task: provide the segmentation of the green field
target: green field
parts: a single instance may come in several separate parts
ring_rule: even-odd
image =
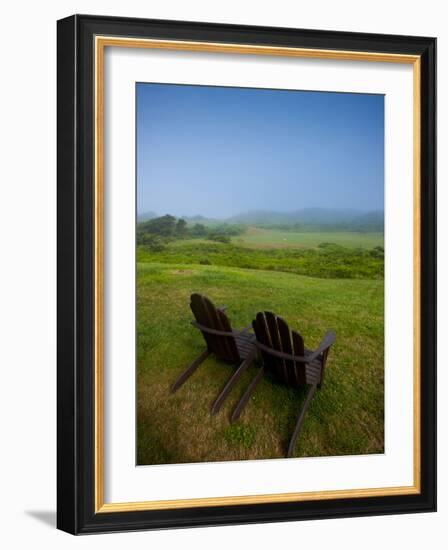
[[[309,276],[324,278],[332,278],[383,279],[384,271],[384,253],[381,247],[373,249],[346,247],[329,243],[322,243],[316,247],[285,248],[281,247],[247,247],[230,242],[226,243],[200,239],[176,239],[166,244],[160,249],[154,250],[145,246],[139,246],[137,252],[137,262],[144,263],[155,261],[161,263],[212,265],[250,269],[286,272]]]
[[[321,243],[333,243],[344,247],[357,248],[355,247],[372,248],[384,245],[384,237],[382,233],[335,232],[299,232],[274,229],[267,229],[256,227],[251,227],[242,235],[231,238],[233,242],[241,246],[259,248],[301,248],[316,247]]]
[[[202,336],[190,323],[189,295],[194,291],[206,294],[216,305],[227,304],[229,317],[236,328],[249,324],[258,310],[270,310],[284,317],[291,326],[302,333],[307,347],[314,348],[328,328],[336,329],[337,341],[330,353],[324,385],[312,402],[296,448],[296,456],[327,456],[384,452],[383,396],[384,390],[383,361],[384,336],[383,325],[384,293],[382,271],[383,260],[369,252],[369,247],[379,245],[379,235],[340,236],[359,243],[330,249],[304,250],[306,263],[296,249],[246,243],[212,243],[204,239],[170,240],[158,251],[139,245],[137,256],[137,464],[158,464],[270,458],[283,457],[304,397],[304,392],[281,385],[270,379],[263,380],[237,424],[229,424],[229,415],[256,370],[252,366],[233,391],[218,415],[212,418],[209,413],[211,404],[235,369],[211,357],[198,370],[174,395],[169,393],[170,386],[180,373],[205,348]],[[306,247],[314,247],[323,242],[335,242],[336,235],[310,234]],[[272,231],[270,239],[278,241],[282,232]],[[347,247],[359,247],[362,241],[366,250],[354,252]],[[321,273],[318,277],[305,276],[306,271]],[[330,276],[340,268],[341,277]],[[362,262],[361,268],[350,261]]]

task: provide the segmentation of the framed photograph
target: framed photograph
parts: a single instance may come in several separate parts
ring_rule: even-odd
[[[75,15],[58,22],[58,528],[74,534],[158,528],[214,525],[434,511],[436,506],[436,429],[435,38],[431,38]]]

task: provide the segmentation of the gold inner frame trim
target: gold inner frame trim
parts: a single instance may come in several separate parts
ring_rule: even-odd
[[[94,367],[95,371],[95,423],[94,428],[95,446],[95,492],[94,503],[95,513],[102,513],[233,505],[307,501],[419,494],[421,490],[421,428],[420,419],[421,397],[420,375],[421,361],[420,338],[420,281],[421,259],[420,229],[421,177],[421,140],[420,136],[421,106],[420,90],[421,82],[421,56],[399,54],[266,46],[205,42],[149,39],[96,36],[94,45],[95,65],[95,259],[95,321]],[[294,57],[319,59],[401,63],[413,64],[413,196],[414,200],[413,223],[414,257],[413,273],[414,321],[413,423],[414,427],[413,437],[414,441],[413,456],[414,462],[413,485],[409,486],[319,491],[170,500],[112,503],[104,503],[104,51],[106,47],[141,48],[218,53],[226,53]]]

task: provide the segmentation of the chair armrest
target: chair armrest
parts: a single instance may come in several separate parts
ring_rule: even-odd
[[[256,340],[254,345],[259,349],[277,358],[296,362],[305,363],[305,364],[310,362],[309,355],[308,357],[291,354],[275,350],[269,346],[267,346]]]
[[[235,335],[231,332],[217,330],[207,327],[195,321],[191,321],[191,324],[203,332],[214,335],[221,336],[233,336]]]
[[[331,330],[326,333],[319,346],[313,353],[308,356],[308,361],[311,362],[324,352],[335,342],[336,336],[335,331]]]
[[[302,363],[307,364],[311,362],[327,349],[334,343],[337,334],[333,331],[328,331],[325,335],[320,345],[314,352],[309,355],[305,356],[300,356],[279,351],[275,350],[268,346],[266,346],[258,341],[255,342],[256,347],[261,350],[273,356],[278,358]]]
[[[241,334],[244,333],[245,333],[251,329],[252,329],[252,324],[250,324],[248,325],[242,329],[237,331],[237,332]]]

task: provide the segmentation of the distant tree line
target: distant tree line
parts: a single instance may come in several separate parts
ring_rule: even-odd
[[[163,216],[155,218],[137,224],[137,244],[142,245],[147,245],[152,251],[161,251],[172,240],[176,239],[197,238],[206,239],[217,242],[226,243],[230,243],[231,237],[242,234],[246,229],[244,225],[234,224],[223,224],[208,226],[201,223],[196,223],[189,225],[185,219],[179,218],[168,214]]]

